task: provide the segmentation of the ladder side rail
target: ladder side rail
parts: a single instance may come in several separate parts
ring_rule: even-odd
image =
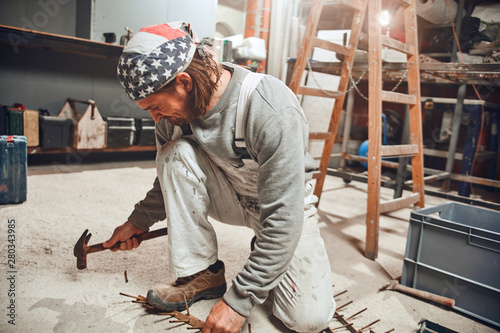
[[[369,110],[368,108],[369,120],[368,175],[366,230],[365,256],[373,261],[377,256],[378,252],[380,201],[381,162],[382,128],[381,130],[382,106],[382,99],[381,95],[382,89],[382,48],[381,41],[382,31],[381,26],[378,21],[378,15],[381,11],[381,0],[370,0],[368,13],[369,45]]]
[[[337,133],[341,112],[346,98],[346,93],[336,98],[336,100],[332,112],[328,129],[328,132],[331,133],[331,139],[325,143],[319,167],[320,176],[317,180],[314,191],[314,194],[320,199],[330,159],[330,155],[335,142],[335,138]],[[347,64],[352,70],[356,51],[362,28],[367,7],[366,0],[364,0],[363,3],[362,9],[354,12],[351,28],[351,33],[348,44],[349,53],[343,59],[338,91],[345,91],[348,89],[350,80]]]
[[[421,94],[420,89],[420,77],[418,43],[418,31],[417,27],[416,0],[412,0],[412,5],[404,9],[404,15],[406,43],[415,45],[415,53],[407,55],[407,65],[409,69],[408,74],[408,94],[415,96],[417,100],[415,104],[409,105],[410,127],[410,131],[411,143],[418,146],[418,151],[416,155],[412,157],[412,167],[413,193],[420,193],[420,200],[414,206],[423,208],[425,204],[424,177],[423,142],[421,106],[420,98]]]

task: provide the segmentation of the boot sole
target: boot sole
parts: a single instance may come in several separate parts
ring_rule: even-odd
[[[168,312],[175,311],[182,311],[186,310],[186,305],[184,301],[173,303],[165,302],[154,289],[148,290],[147,298],[147,302],[152,306],[157,309]],[[194,303],[200,300],[208,300],[222,297],[227,289],[227,284],[225,283],[218,287],[196,294],[190,299],[187,300],[188,308]]]

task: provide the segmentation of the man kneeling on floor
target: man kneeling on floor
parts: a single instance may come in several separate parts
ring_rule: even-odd
[[[231,63],[222,63],[197,40],[189,25],[176,22],[142,28],[124,48],[117,70],[118,78],[128,95],[143,109],[149,111],[156,123],[155,133],[158,149],[156,161],[157,175],[153,187],[135,207],[127,222],[116,228],[104,247],[110,247],[121,241],[120,250],[130,250],[139,246],[135,235],[145,232],[156,222],[167,219],[170,268],[177,279],[173,284],[155,286],[147,293],[147,303],[162,311],[185,310],[184,294],[189,305],[199,300],[223,297],[211,310],[202,332],[236,332],[243,326],[253,307],[272,297],[274,315],[292,330],[299,332],[318,332],[326,328],[335,311],[330,264],[318,229],[315,205],[317,201],[311,182],[315,162],[308,153],[308,128],[304,114],[295,95],[280,81],[272,76],[253,73]],[[216,234],[208,216],[224,223],[249,227],[255,232],[251,253],[245,265],[227,290],[224,274],[224,264],[218,259]]]

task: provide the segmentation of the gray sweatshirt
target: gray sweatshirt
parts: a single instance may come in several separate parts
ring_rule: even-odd
[[[267,74],[262,80],[249,98],[247,116],[244,133],[245,141],[249,154],[258,164],[257,187],[256,191],[260,206],[260,222],[263,227],[262,236],[257,239],[254,250],[242,270],[235,278],[231,287],[224,296],[225,301],[237,312],[247,317],[254,305],[264,303],[269,291],[278,285],[288,268],[301,234],[304,215],[304,194],[305,182],[311,179],[312,171],[316,169],[316,163],[308,153],[308,128],[304,114],[296,97],[283,82]],[[243,79],[249,71],[225,62],[224,67],[233,73],[230,82],[218,103],[202,117],[189,123],[193,134],[200,146],[210,155],[237,166],[243,166],[241,158],[234,150],[234,133],[238,95]],[[143,230],[147,230],[155,223],[166,218],[162,195],[158,179],[156,179],[153,188],[147,193],[146,198],[137,204],[129,219],[135,225]],[[174,128],[166,119],[156,124],[156,139],[159,147],[172,139]]]

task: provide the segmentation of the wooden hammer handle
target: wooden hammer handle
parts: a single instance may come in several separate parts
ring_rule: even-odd
[[[150,232],[146,232],[138,235],[132,236],[134,237],[138,240],[139,244],[144,240],[147,240],[155,238],[162,236],[167,235],[167,228],[161,228],[163,229],[158,229]],[[114,249],[118,249],[121,243],[122,242],[118,242],[110,248],[104,248],[102,243],[95,244],[90,246],[86,247],[85,251],[87,254],[101,251]]]
[[[448,307],[453,308],[455,304],[455,300],[453,299],[438,295],[432,293],[417,289],[405,286],[397,283],[394,287],[394,291],[395,290],[411,295],[443,305]]]

